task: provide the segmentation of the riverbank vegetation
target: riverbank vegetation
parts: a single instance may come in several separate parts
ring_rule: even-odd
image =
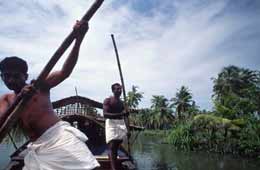
[[[133,124],[144,127],[155,132],[148,132],[157,135],[159,129],[169,132],[164,134],[166,141],[174,146],[178,149],[189,150],[203,150],[222,153],[229,153],[238,154],[243,156],[256,157],[260,158],[260,122],[259,118],[260,114],[260,72],[234,66],[229,66],[222,69],[216,78],[212,78],[213,84],[213,93],[212,100],[214,104],[212,111],[200,110],[193,98],[191,90],[183,85],[172,98],[168,99],[162,95],[154,95],[151,100],[152,104],[150,108],[142,109],[138,109],[138,105],[143,96],[143,92],[138,92],[137,86],[133,86],[132,91],[128,92],[129,106],[137,111],[131,115],[130,119]]]

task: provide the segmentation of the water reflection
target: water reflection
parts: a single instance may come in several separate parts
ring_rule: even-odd
[[[8,140],[8,136],[7,138],[2,141],[8,141],[10,142],[4,142],[0,144],[0,170],[2,170],[6,167],[10,160],[10,156],[15,150],[14,146],[13,145],[10,141],[11,140]],[[27,140],[24,138],[19,140],[22,140],[18,142],[16,140],[15,143],[19,149],[19,147]]]
[[[152,169],[157,170],[174,170],[177,168],[172,167],[171,168],[168,164],[160,162],[156,162],[155,165],[153,165],[154,168]]]
[[[161,138],[157,137],[146,136],[141,134],[135,143],[132,149],[132,153],[136,163],[138,170],[254,170],[259,169],[260,165],[260,160],[257,161],[253,160],[244,159],[232,156],[227,155],[211,154],[203,152],[185,152],[175,151],[171,145],[161,144]],[[9,156],[14,150],[13,145],[1,144],[0,147],[0,169],[4,168],[9,160]]]
[[[9,156],[10,156],[13,151],[15,150],[13,146],[10,144],[0,144],[0,170],[4,169],[4,166],[5,168],[7,164],[10,160]]]
[[[203,152],[186,152],[174,151],[173,146],[165,144],[161,144],[161,138],[148,136],[141,134],[135,144],[133,148],[133,156],[135,160],[138,170],[233,170],[231,169],[238,170],[254,170],[258,169],[260,165],[260,161],[250,160],[240,158],[228,155],[211,154]]]

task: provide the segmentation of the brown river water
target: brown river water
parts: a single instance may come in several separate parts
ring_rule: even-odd
[[[211,153],[201,152],[191,152],[175,151],[171,145],[166,144],[162,144],[160,137],[148,136],[143,135],[145,134],[140,134],[133,146],[131,151],[136,165],[139,170],[258,170],[260,166],[260,160],[252,160],[236,156],[228,155],[223,155]],[[14,150],[13,144],[0,144],[0,170],[5,167],[9,160],[9,156]]]

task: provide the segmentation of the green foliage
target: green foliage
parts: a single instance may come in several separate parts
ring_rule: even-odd
[[[247,69],[241,68],[234,66],[227,66],[229,67],[225,67],[218,75],[218,78],[214,79],[213,78],[214,88],[213,86],[214,95],[218,101],[219,100],[220,100],[227,95],[231,93],[233,93],[241,97],[245,97],[249,95],[250,95],[248,90],[252,88],[255,88],[256,86],[259,82],[259,71],[254,71]]]
[[[132,91],[129,91],[127,94],[127,103],[130,108],[134,108],[134,109],[138,107],[139,103],[143,97],[143,92],[138,92],[138,86],[134,86],[133,84],[132,89]]]
[[[232,121],[231,120],[224,118],[218,117],[213,115],[205,114],[202,114],[195,116],[192,122],[192,124],[193,128],[198,129],[196,128],[200,129],[207,128],[214,129],[229,128],[238,129],[240,128],[230,122]]]
[[[135,114],[131,114],[130,116],[130,120],[133,124],[137,125],[142,126],[148,129],[168,129],[171,127],[174,120],[174,117],[173,117],[171,108],[169,108],[168,99],[163,96],[153,96],[152,101],[151,99],[152,105],[150,109],[143,109],[139,110],[139,112]]]
[[[188,88],[189,87],[182,86],[181,87],[177,92],[175,96],[170,100],[174,103],[171,104],[171,107],[176,108],[176,112],[178,116],[179,120],[180,119],[186,116],[183,114],[187,113],[188,114],[187,117],[189,116],[193,113],[198,111],[197,107],[192,99],[192,94]]]
[[[183,86],[179,89],[174,97],[170,101],[162,95],[156,95],[151,99],[152,104],[151,108],[141,113],[135,115],[133,119],[138,124],[154,130],[161,129],[167,129],[172,128],[166,138],[167,142],[173,144],[176,148],[188,150],[204,150],[225,153],[232,153],[255,157],[259,157],[260,149],[260,121],[256,119],[253,115],[260,115],[260,72],[233,66],[228,66],[223,69],[213,81],[214,84],[213,91],[214,110],[210,113],[206,111],[199,111],[198,107],[192,99],[192,94],[188,88],[188,87]],[[172,114],[174,108],[178,116],[178,120],[175,120]]]
[[[232,124],[233,124],[240,127],[244,127],[246,124],[247,123],[245,119],[244,118],[241,118],[237,119],[231,120]]]
[[[143,134],[146,136],[151,136],[162,137],[163,138],[168,136],[170,131],[168,130],[146,130],[142,132],[144,133]]]
[[[168,99],[163,96],[153,96],[152,101],[151,99],[152,104],[150,112],[148,115],[146,127],[150,129],[166,129],[170,128],[174,119],[173,114],[172,116],[172,111],[169,107]]]
[[[245,121],[247,122],[246,125],[238,135],[238,139],[237,144],[239,148],[239,152],[243,154],[257,156],[259,156],[260,150],[260,121],[255,119],[251,117],[250,117]],[[258,152],[259,153],[254,153],[254,151]]]
[[[152,104],[151,109],[167,108],[169,104],[168,101],[169,100],[162,95],[153,95],[151,101]]]
[[[215,101],[215,107],[217,115],[225,117],[231,119],[239,118],[239,117],[250,114],[251,115],[255,112],[257,108],[256,106],[251,99],[246,98],[242,98],[234,94],[231,94],[227,96],[222,100],[222,103]]]
[[[27,138],[27,136],[23,129],[20,121],[12,128],[7,137],[4,138],[4,142],[10,144],[12,143],[11,137],[13,139],[15,143],[23,141]]]
[[[171,110],[170,110],[166,108],[154,108],[156,109],[152,109],[149,116],[147,124],[146,123],[147,128],[152,129],[169,129],[171,126],[174,119],[174,118],[171,114]]]
[[[223,69],[218,75],[218,77],[213,79],[214,86],[213,89],[214,95],[215,109],[218,115],[231,119],[238,118],[245,115],[251,115],[255,112],[260,112],[260,71],[254,71],[247,69],[241,68],[234,66],[228,66]]]
[[[131,113],[130,116],[130,122],[135,125],[143,127],[145,127],[149,117],[150,111],[150,109],[142,109],[137,113]]]
[[[172,144],[176,147],[185,150],[190,150],[192,146],[192,142],[193,140],[191,130],[191,122],[184,122],[186,123],[181,122],[176,125],[176,126],[170,133],[166,140],[168,143]]]
[[[241,119],[231,120],[213,115],[202,114],[195,116],[192,120],[188,120],[184,123],[177,123],[175,127],[172,130],[167,138],[167,141],[175,146],[176,148],[188,150],[205,150],[223,153],[231,153],[244,155],[252,157],[257,157],[260,151],[260,121],[252,117],[246,118]]]

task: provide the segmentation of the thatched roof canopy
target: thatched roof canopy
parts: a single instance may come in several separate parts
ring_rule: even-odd
[[[103,104],[101,103],[88,98],[80,96],[70,96],[72,97],[68,97],[54,102],[52,102],[54,110],[56,108],[57,108],[72,104],[79,103],[91,106],[92,107],[98,108],[101,109],[103,108]]]

